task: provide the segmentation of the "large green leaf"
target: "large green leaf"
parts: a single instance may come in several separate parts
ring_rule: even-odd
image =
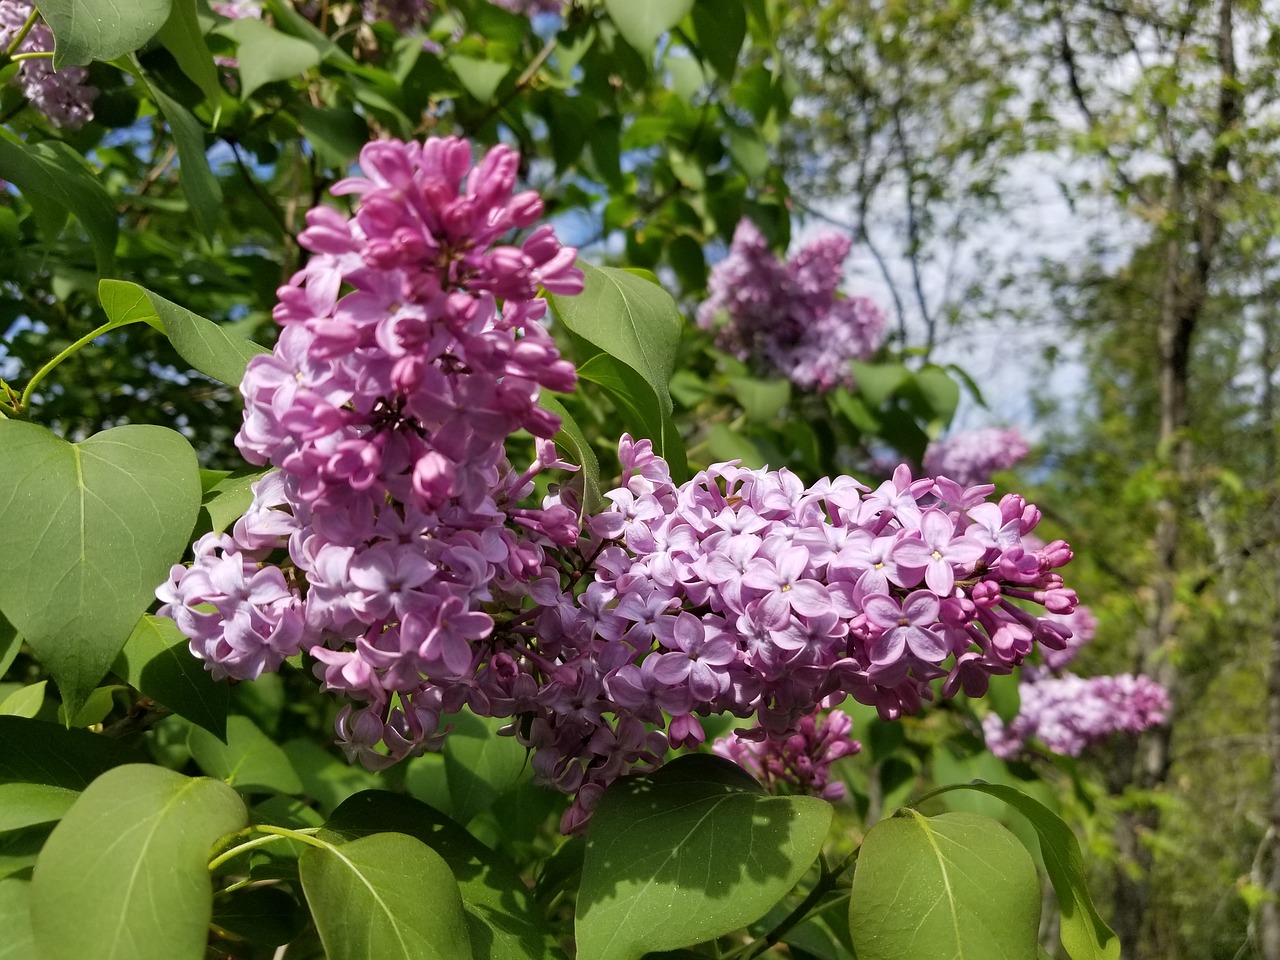
[[[216,682],[189,651],[187,639],[170,618],[144,615],[136,624],[113,666],[114,672],[144,694],[181,716],[221,737],[225,735],[230,689],[226,682]]]
[[[179,354],[196,370],[231,386],[238,386],[250,358],[269,350],[252,341],[227,332],[223,327],[131,282],[103,279],[99,284],[99,298],[109,319],[120,325],[136,322],[145,322],[165,334]]]
[[[328,960],[471,960],[471,950],[459,887],[444,860],[419,840],[400,833],[378,833],[342,844],[308,848],[299,859],[301,881]]]
[[[0,136],[0,176],[18,187],[38,212],[49,207],[74,215],[85,228],[93,248],[98,271],[101,275],[111,272],[118,233],[118,223],[114,202],[77,152],[61,141],[45,141],[37,143],[18,143]],[[44,238],[50,243],[57,237],[51,235]],[[65,222],[65,215],[57,219],[58,225]],[[53,221],[42,219],[42,224],[52,225]]]
[[[40,681],[36,683],[21,687],[0,702],[0,715],[13,716],[27,718],[34,718],[43,706],[48,681]]]
[[[405,833],[420,840],[440,855],[453,873],[462,895],[475,960],[513,960],[546,956],[551,951],[541,909],[533,904],[519,873],[513,865],[434,808],[407,796],[371,790],[348,798],[329,818],[322,837],[354,839],[383,831]]]
[[[276,792],[290,794],[302,793],[303,786],[282,748],[256,726],[247,716],[233,715],[227,718],[225,742],[206,730],[194,726],[189,733],[188,743],[193,757],[202,771],[246,792]]]
[[[206,487],[202,499],[202,521],[207,513],[208,529],[220,534],[233,524],[248,510],[253,500],[252,485],[267,475],[271,469],[255,469],[246,467],[233,473],[227,474]]]
[[[0,940],[0,960],[36,960],[37,956],[31,926],[29,904],[29,881],[11,878],[0,879],[0,928],[4,933]]]
[[[199,960],[203,957],[212,905],[212,888],[207,864],[210,849],[216,840],[247,825],[247,812],[238,795],[226,785],[210,779],[193,779],[153,765],[129,765],[110,770],[92,783],[51,834],[35,866],[31,891],[32,923],[40,955],[47,960]],[[68,922],[68,904],[74,904],[74,922]]]
[[[74,716],[110,666],[173,563],[182,555],[199,508],[200,484],[195,454],[181,434],[158,426],[130,425],[110,429],[79,444],[70,444],[38,425],[11,420],[0,422],[0,528],[6,532],[7,571],[0,581],[0,608],[53,674],[69,714]]]
[[[265,84],[280,80],[291,79],[318,65],[322,55],[313,44],[277,31],[262,21],[251,18],[244,18],[222,26],[218,31],[236,39],[242,99],[248,100],[256,90]]]
[[[605,8],[619,32],[630,45],[648,58],[652,56],[656,42],[659,36],[679,23],[693,8],[694,0],[609,0],[604,0]]]
[[[1086,884],[1080,847],[1072,831],[1063,820],[1037,800],[1008,785],[975,782],[946,786],[934,794],[957,790],[975,791],[1000,799],[1026,817],[1037,833],[1046,870],[1054,887],[1061,914],[1060,939],[1072,960],[1120,960],[1120,941],[1104,921],[1091,900]]]
[[[902,814],[878,823],[867,833],[860,850],[851,893],[849,921],[856,955],[861,960],[1031,960],[1036,950],[1041,896],[1035,867],[1024,847],[1000,823],[974,813],[960,812],[926,818],[910,808]]]
[[[139,49],[164,25],[170,14],[172,0],[37,0],[36,5],[55,36],[54,69],[59,70],[70,65],[83,65],[95,60],[107,61]]]
[[[636,960],[648,951],[670,950],[706,941],[743,927],[762,916],[795,886],[817,857],[831,820],[832,807],[815,797],[769,797],[752,778],[728,761],[705,755],[691,755],[674,760],[652,776],[623,778],[607,790],[592,820],[577,903],[576,929],[579,960]]]
[[[559,320],[576,335],[638,373],[651,387],[659,402],[661,415],[669,415],[672,409],[668,386],[674,366],[683,321],[674,300],[662,287],[626,270],[604,267],[593,267],[580,261],[576,264],[585,274],[584,292],[576,296],[550,295],[549,299]]]
[[[14,717],[0,717],[0,742],[4,748],[0,753],[0,784],[11,783],[43,784],[80,791],[102,773],[117,766],[136,763],[142,759],[140,754],[119,741],[81,729],[69,729],[57,724]]]

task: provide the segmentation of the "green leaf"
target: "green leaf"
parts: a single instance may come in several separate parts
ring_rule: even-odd
[[[214,62],[200,26],[195,0],[172,0],[172,8],[168,19],[156,36],[174,58],[185,75],[198,86],[214,111],[214,124],[216,128],[221,107],[222,91],[218,68]]]
[[[0,715],[5,715],[26,718],[34,718],[44,703],[47,681],[40,681],[21,688],[10,695],[0,704]]]
[[[632,47],[647,58],[652,56],[657,39],[687,16],[694,6],[694,0],[645,0],[641,3],[634,0],[604,0],[605,9],[621,35]]]
[[[118,231],[118,222],[114,203],[81,156],[67,144],[57,141],[19,144],[0,136],[0,177],[16,185],[36,210],[61,213],[60,222],[65,223],[65,213],[74,214],[86,230],[93,248],[98,272],[103,275],[112,272]],[[55,225],[51,220],[41,219],[42,230]],[[61,226],[44,238],[52,243]]]
[[[458,885],[444,860],[415,837],[397,833],[379,833],[342,844],[308,848],[299,859],[301,881],[328,960],[471,960],[471,949]]]
[[[165,334],[179,354],[196,370],[231,386],[237,386],[243,377],[248,362],[253,356],[270,351],[254,342],[227,332],[223,327],[184,308],[134,283],[116,280],[102,280],[99,284],[99,298],[109,319],[120,324],[143,321]]]
[[[327,165],[344,171],[355,159],[369,138],[368,125],[364,119],[349,109],[303,106],[297,111],[298,122],[306,139],[315,150],[318,158]]]
[[[933,960],[940,957],[991,960],[1028,960],[1036,951],[1041,894],[1034,864],[1022,845],[998,822],[976,814],[961,812],[926,818],[910,808],[904,814],[879,822],[867,834],[860,849],[850,900],[850,930],[858,960]]]
[[[0,755],[0,783],[30,783],[62,787],[77,791],[82,790],[99,775],[114,767],[139,762],[142,756],[121,742],[81,729],[67,729],[60,725],[36,720],[0,716],[0,742],[5,746]]]
[[[4,676],[19,654],[22,644],[22,640],[12,625],[0,611],[0,677]]]
[[[456,878],[464,904],[475,960],[522,960],[529,957],[547,957],[551,952],[541,910],[533,904],[519,873],[513,865],[434,808],[404,795],[375,791],[355,795],[343,803],[329,819],[322,837],[354,839],[387,830],[416,837],[440,855]]]
[[[158,426],[128,425],[111,429],[72,445],[36,424],[0,420],[0,528],[6,533],[8,570],[0,582],[0,608],[51,671],[69,713],[75,715],[110,666],[141,615],[154,600],[154,591],[184,550],[198,510],[200,483],[194,451],[180,434]]]
[[[636,960],[649,951],[671,950],[715,938],[756,921],[793,888],[817,857],[831,820],[832,807],[816,797],[769,797],[752,778],[728,761],[704,754],[678,758],[651,776],[622,778],[607,789],[592,820],[577,903],[576,935],[579,960]]]
[[[660,399],[645,379],[633,369],[616,358],[604,353],[597,353],[576,366],[579,380],[596,384],[604,388],[623,414],[624,425],[635,437],[646,437],[652,440],[656,451],[663,455],[664,421],[669,418],[662,411]]]
[[[11,878],[0,879],[0,928],[5,932],[0,941],[0,960],[37,960],[36,948],[31,928],[29,901],[29,881]]]
[[[50,835],[35,866],[31,891],[32,923],[41,957],[51,960],[199,960],[203,957],[212,905],[212,891],[207,862],[214,841],[247,825],[247,812],[238,795],[226,785],[205,778],[193,779],[153,765],[128,765],[108,771],[90,785]],[[68,904],[75,904],[75,922],[68,923]]]
[[[464,823],[492,805],[494,801],[528,772],[528,751],[511,736],[499,736],[497,730],[507,721],[490,718],[481,718],[465,711],[452,717],[453,728],[442,748],[454,819]]]
[[[857,361],[850,361],[859,394],[873,410],[879,408],[904,384],[910,379],[911,373],[905,366],[899,363],[870,364]]]
[[[97,687],[74,713],[69,711],[65,702],[58,707],[58,720],[66,725],[73,727],[89,727],[102,722],[114,708],[114,693],[125,688],[117,684]]]
[[[353,794],[379,787],[378,776],[358,765],[353,765],[310,739],[299,738],[286,742],[282,747],[291,769],[297,774],[306,795],[314,799],[324,812],[332,811]]]
[[[271,469],[255,469],[246,467],[223,477],[204,490],[201,507],[208,517],[211,532],[221,533],[231,526],[247,511],[253,500],[252,485],[270,473]]]
[[[296,77],[321,63],[321,54],[312,43],[281,33],[258,19],[243,18],[221,26],[218,31],[232,37],[238,44],[236,55],[238,61],[242,100],[248,100],[256,90],[265,84]]]
[[[959,385],[940,367],[931,365],[923,368],[915,374],[911,381],[912,391],[920,396],[931,415],[932,419],[944,425],[950,421],[958,405],[960,392]]]
[[[759,423],[766,423],[775,419],[790,400],[791,392],[791,383],[785,379],[767,380],[742,377],[729,379],[730,385],[748,420]]]
[[[672,297],[659,286],[625,270],[592,266],[578,260],[577,266],[584,271],[584,291],[576,296],[550,295],[549,299],[559,320],[572,332],[605,353],[617,359],[641,375],[659,399],[661,415],[669,414],[672,408],[668,385],[674,366],[682,325],[682,318]]]
[[[85,65],[94,60],[108,61],[141,48],[164,25],[170,14],[172,0],[130,0],[126,4],[115,0],[38,0],[36,5],[55,36],[54,70],[74,65]]]
[[[215,681],[190,652],[187,639],[170,618],[145,615],[138,621],[113,666],[113,671],[141,692],[177,714],[220,737],[225,736],[230,690],[228,683]]]
[[[538,404],[561,419],[561,428],[554,438],[558,448],[569,455],[569,459],[580,466],[583,485],[582,513],[588,516],[599,511],[602,502],[600,486],[600,471],[598,458],[578,423],[555,396],[546,391],[541,391]]]
[[[1004,785],[975,782],[946,786],[934,794],[955,790],[973,790],[998,798],[1021,813],[1033,826],[1039,838],[1041,854],[1058,900],[1061,917],[1060,938],[1072,960],[1120,960],[1120,941],[1104,921],[1091,900],[1085,882],[1082,856],[1075,836],[1064,821],[1041,803],[1012,787]]]
[[[222,207],[222,193],[220,185],[210,166],[206,152],[204,128],[188,110],[154,84],[150,84],[150,93],[169,127],[178,151],[179,164],[178,179],[198,228],[208,240],[213,236]]]
[[[188,740],[192,755],[201,770],[245,792],[276,792],[290,794],[302,793],[303,786],[283,750],[246,716],[233,715],[227,718],[225,744],[212,733],[197,727],[191,729]]]
[[[236,935],[255,942],[277,947],[291,942],[302,932],[307,922],[307,913],[300,903],[279,887],[263,887],[238,889],[217,897],[214,902],[212,920],[214,924]]]
[[[488,103],[493,97],[502,81],[511,69],[510,64],[491,60],[455,54],[448,57],[447,62],[464,89],[481,103]]]
[[[79,792],[69,788],[44,784],[10,782],[0,784],[0,832],[16,830],[36,825],[55,822],[61,818],[79,796]]]
[[[694,29],[699,50],[721,77],[727,81],[731,80],[736,69],[739,55],[747,30],[746,16],[743,4],[738,0],[697,0],[692,11]]]

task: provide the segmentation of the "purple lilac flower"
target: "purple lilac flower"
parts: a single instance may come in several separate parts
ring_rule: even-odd
[[[69,66],[55,72],[49,57],[37,57],[21,61],[16,79],[31,104],[55,126],[75,130],[93,118],[92,106],[99,93],[98,89],[85,83],[89,73],[82,66]],[[0,0],[0,50],[7,49],[25,24],[33,9],[32,3],[22,0]],[[54,48],[53,33],[42,19],[38,19],[15,52],[20,53],[52,52]]]
[[[649,441],[620,440],[622,484],[605,496],[606,509],[583,519],[571,487],[530,503],[537,474],[570,469],[549,443],[559,422],[537,404],[541,390],[570,391],[576,376],[540,323],[545,307],[536,290],[576,294],[583,279],[547,225],[536,193],[515,191],[517,156],[497,146],[475,166],[469,145],[453,138],[419,144],[379,141],[361,151],[361,174],[333,188],[356,197],[354,216],[313,208],[299,242],[312,257],[280,292],[274,315],[283,328],[273,354],[252,359],[242,385],[246,412],[236,442],[249,461],[274,468],[256,487],[253,505],[229,535],[203,538],[191,566],[177,566],[157,592],[211,672],[246,680],[303,651],[324,688],[349,700],[336,722],[339,741],[350,757],[375,768],[439,745],[441,715],[467,707],[479,715],[509,718],[539,780],[575,797],[561,827],[580,829],[610,781],[659,765],[671,746],[698,747],[705,739],[700,718],[720,712],[758,721],[740,736],[773,741],[784,756],[817,758],[833,727],[815,728],[814,711],[851,695],[891,719],[958,689],[979,696],[991,674],[1008,673],[1039,645],[1063,647],[1068,630],[1026,610],[1028,604],[1068,615],[1077,601],[1056,570],[1072,557],[1066,543],[1033,540],[1040,513],[1015,494],[989,503],[990,490],[914,476],[904,465],[874,492],[845,476],[806,487],[794,474],[717,463],[679,487]],[[520,471],[506,457],[505,442],[519,430],[536,437],[534,462]],[[801,263],[806,272],[822,257],[838,263],[840,251],[822,247]]]
[[[1021,703],[1020,713],[1006,726],[995,713],[986,715],[983,725],[989,748],[998,756],[1009,759],[1021,754],[1028,740],[1036,739],[1053,753],[1075,757],[1116,733],[1136,734],[1166,722],[1170,707],[1167,691],[1160,685],[1144,675],[1107,675],[1084,678],[1068,673],[1058,677],[1039,676],[1035,668],[1027,668],[1019,688]]]
[[[796,732],[783,739],[753,738],[734,735],[718,739],[712,745],[712,752],[736,763],[757,779],[772,793],[795,793],[817,796],[833,801],[842,799],[848,794],[844,782],[831,779],[831,768],[835,761],[860,752],[861,744],[851,738],[852,719],[840,710],[824,710],[802,717]]]
[[[239,19],[246,18],[261,19],[263,12],[262,0],[211,0],[210,9],[215,13],[230,19]]]
[[[785,263],[778,261],[753,223],[743,219],[736,228],[729,255],[712,270],[708,283],[710,297],[698,308],[698,324],[705,329],[717,331],[717,344],[743,361],[752,360],[808,390],[824,391],[838,385],[852,385],[851,360],[867,360],[882,343],[885,321],[879,310],[865,297],[838,298],[841,268],[851,246],[845,238],[832,235],[815,241]]]
[[[932,442],[924,454],[924,469],[930,474],[947,477],[963,485],[988,483],[995,471],[1009,469],[1025,457],[1029,449],[1027,442],[1016,428],[985,428],[956,434],[948,439]]]

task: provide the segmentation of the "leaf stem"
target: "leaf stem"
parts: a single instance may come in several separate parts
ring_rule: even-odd
[[[110,330],[124,325],[113,321],[108,321],[73,343],[47,362],[35,374],[26,386],[15,410],[20,413],[28,407],[32,394],[40,382],[59,364],[83,347]]]
[[[15,62],[20,62],[28,60],[43,59],[52,59],[54,55],[53,51],[30,51],[28,52],[18,53],[9,55],[8,60]]]
[[[246,841],[226,849],[209,861],[208,868],[210,872],[243,853],[284,839],[288,839],[327,849],[330,845],[312,836],[320,828],[305,828],[297,830],[266,824],[258,824],[249,827],[239,833],[244,834],[257,832],[264,835]]]
[[[5,57],[9,59],[17,59],[14,55],[37,21],[39,14],[38,8],[33,5],[31,11],[23,25],[11,41],[5,51]]]

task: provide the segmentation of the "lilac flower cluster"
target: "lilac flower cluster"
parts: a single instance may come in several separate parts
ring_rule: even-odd
[[[695,747],[706,739],[698,717],[720,712],[760,721],[746,739],[809,737],[809,756],[835,734],[811,726],[816,708],[853,696],[889,719],[917,709],[936,692],[982,694],[992,673],[1007,673],[1039,644],[1061,649],[1070,631],[1023,608],[1030,603],[1067,615],[1077,602],[1056,571],[1072,557],[1065,542],[1031,545],[1039,512],[1016,495],[989,503],[990,488],[913,477],[904,466],[874,492],[845,476],[806,487],[791,473],[717,464],[678,487],[648,441],[621,440],[622,486],[607,494],[608,509],[586,519],[568,488],[531,504],[536,474],[570,469],[550,443],[559,421],[537,404],[541,390],[569,391],[576,377],[543,328],[538,286],[566,295],[580,291],[583,279],[549,227],[536,225],[543,206],[534,192],[515,193],[516,156],[497,146],[475,167],[467,143],[438,138],[421,145],[382,140],[361,151],[362,175],[339,182],[333,192],[358,198],[353,217],[324,206],[310,211],[299,242],[313,256],[280,292],[274,316],[283,329],[273,354],[252,360],[242,384],[246,412],[236,443],[250,462],[275,468],[254,487],[254,503],[229,534],[202,538],[190,566],[177,565],[156,593],[214,675],[250,679],[304,652],[324,686],[349,700],[338,717],[338,739],[351,758],[379,767],[438,744],[443,716],[461,709],[513,720],[508,730],[531,749],[538,779],[576,796],[562,826],[579,829],[609,782],[625,773],[658,765],[670,746]],[[519,471],[506,459],[506,440],[519,430],[536,437],[534,462]]]
[[[958,433],[948,439],[932,442],[925,452],[923,464],[926,472],[948,476],[964,484],[987,483],[996,471],[1008,469],[1025,457],[1029,450],[1028,444],[1016,428],[986,428]]]
[[[358,211],[351,219],[326,206],[311,210],[299,241],[313,256],[280,292],[274,318],[283,327],[275,352],[252,360],[241,387],[247,407],[237,444],[250,462],[279,468],[256,485],[254,505],[229,536],[202,538],[191,567],[176,566],[157,594],[215,674],[248,680],[306,648],[319,664],[326,685],[368,705],[343,717],[344,741],[353,754],[378,763],[372,745],[384,740],[396,758],[430,740],[443,703],[431,679],[455,681],[475,671],[473,644],[490,634],[494,619],[480,609],[500,590],[519,593],[544,564],[540,543],[576,538],[576,515],[567,505],[517,509],[538,471],[560,463],[544,441],[536,464],[518,475],[504,459],[507,436],[521,429],[545,441],[558,429],[558,419],[537,405],[540,389],[572,390],[576,378],[540,322],[546,307],[537,287],[571,295],[582,290],[573,249],[560,246],[549,226],[533,228],[519,247],[500,242],[508,235],[534,226],[543,209],[536,192],[514,192],[518,156],[496,146],[473,168],[470,145],[451,137],[420,144],[378,141],[361,151],[362,175],[339,182],[333,192],[358,196]],[[289,562],[279,567],[266,561],[287,547]]]
[[[1058,677],[1040,677],[1035,668],[1027,667],[1019,687],[1021,706],[1019,713],[1007,726],[994,714],[986,715],[983,725],[988,747],[999,757],[1010,759],[1018,756],[1024,749],[1027,741],[1034,738],[1053,753],[1076,757],[1088,748],[1118,733],[1136,734],[1166,722],[1170,707],[1167,691],[1159,684],[1144,675],[1097,676],[1085,678],[1068,673]]]
[[[811,714],[802,718],[795,733],[783,739],[754,739],[732,736],[717,739],[712,746],[713,752],[736,763],[757,779],[771,793],[796,793],[820,797],[834,801],[842,799],[848,794],[844,782],[831,779],[831,767],[836,760],[858,753],[862,744],[851,738],[852,718],[837,709]]]
[[[85,67],[71,66],[55,72],[49,57],[36,57],[21,61],[16,79],[31,104],[55,126],[75,130],[93,118],[92,106],[99,93],[98,89],[86,83],[88,75]],[[33,4],[24,0],[0,0],[0,50],[6,50],[22,30],[33,10]],[[44,53],[54,51],[53,33],[42,19],[37,19],[14,53]]]
[[[885,318],[867,297],[837,297],[842,265],[851,248],[848,239],[833,235],[816,240],[786,262],[779,261],[755,226],[744,218],[736,228],[729,255],[713,269],[708,281],[710,296],[698,309],[698,326],[717,331],[717,345],[744,361],[754,361],[770,371],[786,377],[802,389],[823,391],[853,382],[850,361],[868,359],[883,341]]]

